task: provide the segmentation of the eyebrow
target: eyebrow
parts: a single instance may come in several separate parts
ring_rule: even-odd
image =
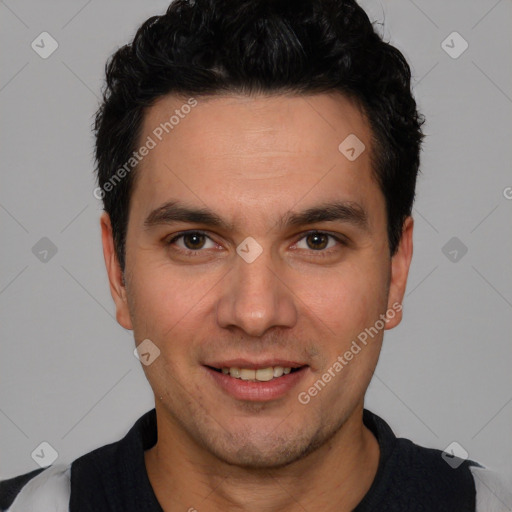
[[[367,213],[363,207],[354,201],[333,201],[314,206],[300,212],[288,212],[276,222],[278,228],[303,226],[316,223],[331,221],[339,221],[351,224],[366,231],[369,229]],[[152,211],[144,221],[144,227],[148,229],[156,225],[169,224],[181,222],[201,224],[230,231],[234,227],[214,212],[206,208],[195,208],[186,206],[177,201],[169,201]]]

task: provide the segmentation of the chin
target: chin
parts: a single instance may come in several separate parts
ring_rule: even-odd
[[[287,466],[302,459],[322,445],[330,436],[318,431],[314,433],[301,431],[276,434],[271,432],[262,432],[258,434],[253,432],[237,433],[226,436],[219,443],[219,436],[215,440],[211,439],[206,442],[206,446],[213,455],[227,464],[248,469],[261,470],[275,469]]]

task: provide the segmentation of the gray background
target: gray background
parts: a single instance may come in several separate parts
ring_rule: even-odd
[[[162,1],[0,1],[1,51],[0,61],[1,153],[0,219],[2,234],[2,254],[0,279],[1,343],[0,376],[0,479],[38,468],[30,453],[45,440],[60,454],[57,462],[69,462],[85,452],[121,437],[138,417],[153,406],[152,394],[133,352],[133,336],[116,323],[101,251],[99,226],[100,202],[93,197],[92,117],[98,105],[106,58],[129,39],[148,16],[161,13],[168,3]],[[511,317],[512,313],[512,199],[512,143],[512,5],[510,0],[388,0],[361,1],[371,18],[384,23],[378,30],[403,51],[413,69],[416,99],[427,118],[425,147],[415,209],[415,251],[404,307],[404,323],[386,334],[383,352],[365,406],[386,418],[396,433],[424,445],[443,449],[455,440],[476,460],[511,475],[512,377]],[[45,30],[60,44],[50,58],[42,59],[30,45]],[[469,43],[469,48],[455,60],[440,45],[455,30]],[[32,247],[46,236],[58,250],[45,256]],[[454,247],[443,248],[452,237],[457,237]],[[461,41],[447,42],[458,51]]]

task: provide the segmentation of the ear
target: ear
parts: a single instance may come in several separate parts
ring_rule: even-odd
[[[111,294],[116,306],[116,318],[119,324],[126,329],[131,330],[133,329],[128,306],[126,294],[126,290],[121,269],[114,246],[114,242],[110,217],[105,211],[101,216],[100,221],[104,259],[109,280]]]
[[[389,314],[386,323],[385,329],[390,329],[398,325],[402,319],[402,303],[405,292],[409,270],[413,252],[413,218],[409,216],[404,222],[403,226],[401,239],[397,251],[391,259],[391,274],[389,291],[388,296],[388,311],[392,311],[396,314],[392,317]]]

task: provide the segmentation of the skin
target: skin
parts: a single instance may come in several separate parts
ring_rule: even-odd
[[[115,254],[109,215],[101,216],[104,255],[119,324],[134,331],[136,345],[148,337],[161,351],[153,363],[143,368],[155,395],[158,443],[145,453],[146,470],[156,495],[165,512],[195,509],[202,511],[349,511],[355,507],[370,488],[377,470],[380,447],[362,421],[364,396],[379,357],[384,332],[401,322],[400,311],[306,406],[296,396],[313,385],[364,330],[403,299],[412,252],[413,218],[406,219],[399,249],[391,258],[387,238],[385,201],[371,170],[371,132],[365,117],[355,104],[337,93],[306,96],[221,96],[203,100],[140,162],[130,205],[126,244],[125,283]],[[282,357],[309,365],[298,386],[279,399],[261,402],[234,399],[217,386],[203,366],[205,362],[263,355]],[[367,229],[346,221],[327,221],[299,227],[280,227],[277,220],[286,213],[300,211],[328,200],[357,202],[367,213]],[[185,222],[144,227],[144,220],[150,212],[171,199],[199,208],[209,207],[233,226],[227,230]],[[187,100],[167,95],[145,112],[141,142]],[[352,163],[337,148],[350,133],[365,143],[366,150]],[[250,265],[236,253],[237,246],[249,235],[264,249]],[[165,243],[184,230],[203,230],[209,239],[182,238],[169,245]],[[306,235],[313,230],[344,237],[345,245],[330,238],[317,240]],[[197,251],[191,256],[185,254],[186,249]]]

